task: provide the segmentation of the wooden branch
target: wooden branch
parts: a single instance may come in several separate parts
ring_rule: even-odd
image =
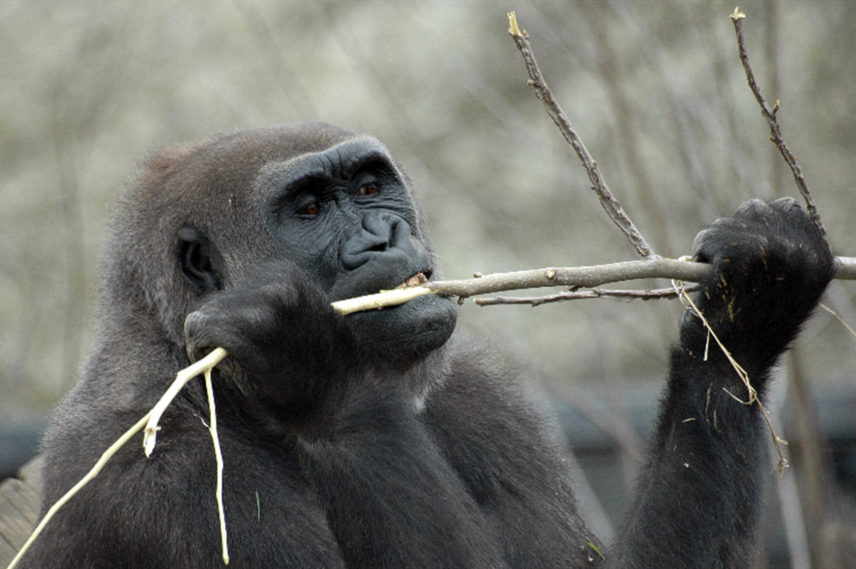
[[[742,28],[742,21],[747,16],[736,8],[730,16],[734,26],[737,40],[739,55],[750,89],[755,97],[768,124],[771,135],[771,140],[776,146],[785,161],[790,168],[794,177],[796,185],[806,204],[807,210],[813,221],[823,235],[827,234],[821,222],[820,216],[798,162],[784,141],[777,118],[777,114],[780,107],[778,99],[772,108],[770,108],[761,92],[751,68],[744,40]]]
[[[709,264],[657,257],[643,260],[621,262],[591,266],[573,267],[558,267],[490,274],[471,279],[428,282],[424,286],[442,294],[464,298],[471,296],[520,289],[561,286],[584,288],[590,288],[609,283],[648,278],[665,278],[686,281],[697,282],[704,279],[713,270]]]
[[[631,220],[606,184],[595,161],[579,136],[571,125],[567,116],[558,103],[543,77],[533,53],[526,33],[518,27],[515,12],[508,12],[509,32],[524,60],[529,77],[529,83],[535,90],[536,95],[544,104],[547,112],[565,139],[573,148],[582,162],[591,183],[591,188],[597,196],[604,210],[641,256],[645,258],[655,256],[652,249]]]
[[[332,306],[344,314],[398,305],[423,295],[432,293],[463,299],[473,296],[515,290],[562,286],[573,288],[591,288],[610,283],[649,278],[660,278],[691,282],[698,282],[709,276],[712,269],[710,264],[667,258],[658,257],[645,260],[629,261],[598,265],[577,267],[553,267],[483,275],[470,279],[431,281],[419,286],[384,291],[374,294],[333,302]],[[845,280],[856,280],[856,257],[836,257],[834,278]],[[483,305],[491,302],[476,302]]]

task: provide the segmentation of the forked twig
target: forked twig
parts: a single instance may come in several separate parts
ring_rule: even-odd
[[[157,424],[159,417],[185,385],[191,380],[201,374],[205,374],[209,406],[210,420],[209,428],[214,444],[217,463],[217,484],[216,497],[221,526],[221,535],[224,564],[229,562],[225,524],[225,518],[222,501],[222,457],[216,427],[216,413],[213,396],[213,390],[209,388],[211,370],[228,354],[223,348],[216,348],[204,358],[178,372],[176,378],[155,406],[126,431],[109,447],[104,451],[95,464],[82,478],[59,499],[50,508],[12,560],[6,569],[14,569],[21,559],[57,512],[74,496],[97,476],[110,459],[129,441],[139,432],[151,428],[152,438],[148,440],[144,434],[144,446],[146,450],[146,456],[150,456],[155,444],[155,434],[159,428]],[[156,410],[158,414],[155,419]]]
[[[164,394],[147,415],[148,419],[145,424],[143,444],[145,454],[148,458],[155,448],[160,419],[163,413],[186,384],[196,377],[218,365],[228,354],[224,348],[215,348],[205,357],[178,372],[176,378]]]

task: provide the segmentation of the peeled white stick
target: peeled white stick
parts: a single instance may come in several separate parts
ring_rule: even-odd
[[[223,499],[223,474],[224,466],[219,437],[217,429],[217,419],[211,374],[211,368],[204,371],[206,391],[209,407],[209,429],[212,440],[215,453],[216,467],[217,477],[215,495],[218,508],[218,512],[220,527],[222,554],[222,558],[225,565],[229,565],[229,558],[227,532]]]
[[[178,372],[176,378],[161,398],[147,415],[148,419],[145,425],[143,441],[144,452],[148,458],[154,449],[159,428],[158,424],[163,413],[172,401],[189,381],[200,374],[213,368],[228,355],[225,349],[217,347],[205,357]]]
[[[345,315],[357,312],[375,309],[380,309],[386,306],[393,306],[405,303],[420,296],[441,292],[422,286],[412,286],[414,287],[399,288],[368,295],[336,301],[331,304],[333,308]]]

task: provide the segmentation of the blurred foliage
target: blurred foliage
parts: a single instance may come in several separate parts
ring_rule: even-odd
[[[44,413],[73,383],[90,344],[99,252],[112,200],[133,175],[139,158],[151,149],[241,127],[309,119],[325,120],[377,135],[399,156],[417,187],[446,277],[552,265],[578,265],[632,259],[634,254],[590,195],[586,175],[531,93],[519,54],[506,34],[506,9],[513,8],[529,34],[545,75],[627,211],[661,254],[688,254],[696,230],[750,197],[796,195],[791,178],[767,139],[767,128],[744,81],[729,16],[734,4],[719,2],[390,2],[241,1],[151,2],[5,0],[0,6],[0,169],[0,418]],[[837,254],[851,254],[855,127],[850,106],[856,98],[856,62],[852,55],[856,3],[827,2],[747,2],[745,28],[753,65],[769,99],[781,99],[784,136],[803,165]],[[509,348],[517,358],[538,366],[556,389],[593,380],[652,382],[662,375],[680,311],[676,303],[596,301],[533,308],[462,306],[461,327]],[[850,379],[854,339],[826,313],[817,317],[801,339],[806,369],[817,382]],[[826,301],[853,325],[852,285],[838,283]]]

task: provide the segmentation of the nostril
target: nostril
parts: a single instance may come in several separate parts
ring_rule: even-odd
[[[381,252],[386,250],[390,245],[388,238],[380,236],[371,236],[374,238],[366,239],[364,246],[365,251],[372,251]]]

